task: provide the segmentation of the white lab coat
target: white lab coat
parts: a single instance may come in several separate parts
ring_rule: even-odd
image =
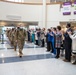
[[[72,40],[72,52],[75,53],[76,53],[76,33],[74,33],[74,34],[70,36]]]

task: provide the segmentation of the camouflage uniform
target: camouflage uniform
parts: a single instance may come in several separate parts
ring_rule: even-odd
[[[11,36],[12,30],[10,28],[9,32],[8,37],[11,44],[12,46],[12,40]]]
[[[10,29],[6,31],[6,34],[10,42],[11,46],[13,46],[13,37],[14,39],[13,34],[14,34],[13,31],[14,33],[14,28],[12,29]]]
[[[12,31],[13,36],[12,34],[13,42],[14,49],[16,52],[17,44],[17,30],[15,28],[13,32]]]
[[[22,54],[23,47],[25,42],[26,32],[24,29],[19,28],[18,30],[17,28],[17,42],[19,50],[19,56],[22,56],[23,52]]]
[[[9,29],[7,35],[9,40],[10,40],[9,37],[10,30]]]
[[[9,31],[7,28],[6,33],[7,38],[8,37]]]
[[[14,33],[14,29],[13,27],[10,33],[10,40],[12,47],[14,42],[13,40],[14,36],[13,37]]]

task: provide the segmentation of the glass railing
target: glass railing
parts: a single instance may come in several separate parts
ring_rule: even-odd
[[[50,1],[46,0],[47,3],[51,3],[54,2],[52,3],[56,2],[55,3],[59,2],[63,2],[72,1],[76,1],[74,0],[48,0]],[[30,2],[27,0],[4,0],[4,1],[17,2],[24,2],[22,3],[28,2],[28,3]],[[38,0],[36,0],[34,3],[38,3]],[[33,4],[33,1],[31,0],[29,1],[32,2]],[[41,2],[42,4],[42,1]],[[40,3],[40,2],[39,1],[39,3]]]
[[[7,0],[5,1],[17,2],[24,2],[24,0]]]
[[[29,4],[30,4],[34,5],[32,4],[37,5],[42,5],[42,1],[40,2],[38,2],[38,0],[34,2],[31,0],[30,1],[26,0],[2,0],[0,1],[4,1],[16,3]],[[46,0],[48,6],[48,4],[56,4],[58,4],[56,3],[61,4],[64,2],[71,1],[72,2],[76,1],[76,0],[49,0],[49,2]]]

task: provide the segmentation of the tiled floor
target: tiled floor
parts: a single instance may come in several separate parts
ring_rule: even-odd
[[[23,51],[24,54],[22,58],[19,58],[18,55],[18,48],[16,52],[12,49],[9,48],[11,48],[10,45],[5,43],[6,44],[0,44],[0,75],[76,75],[76,65],[71,65],[73,64],[62,61],[62,59],[56,59],[53,57],[55,56],[50,53],[51,52],[46,52],[46,48],[34,48],[36,47],[32,48],[24,48]]]

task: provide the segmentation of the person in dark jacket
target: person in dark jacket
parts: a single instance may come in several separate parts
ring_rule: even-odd
[[[55,28],[53,28],[54,38],[53,44],[54,46],[54,51],[53,52],[56,56],[56,51],[55,44],[56,38],[55,34],[57,33],[57,29]]]
[[[45,34],[45,37],[46,37],[46,43],[47,43],[47,47],[46,48],[48,49],[46,51],[49,52],[51,50],[51,45],[50,45],[50,48],[48,47],[49,41],[48,41],[48,33],[49,33],[49,28],[46,34]],[[49,49],[50,49],[50,50]]]
[[[37,33],[38,41],[38,46],[42,45],[41,44],[41,38],[40,37],[41,33],[41,29],[39,28]]]
[[[67,27],[66,33],[64,35],[65,49],[65,57],[64,61],[66,62],[70,62],[71,61],[71,57],[72,47],[72,38],[71,40],[70,36],[72,33],[71,24],[69,24],[71,23],[67,24],[66,28]]]
[[[28,42],[30,42],[30,30],[27,31],[28,37]]]

